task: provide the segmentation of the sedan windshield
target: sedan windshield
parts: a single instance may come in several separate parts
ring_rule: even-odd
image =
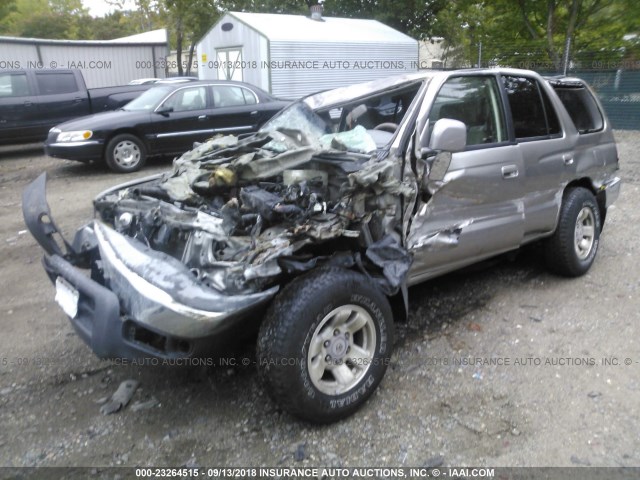
[[[141,95],[124,106],[122,110],[131,111],[153,111],[159,104],[174,88],[167,86],[159,86],[157,87],[153,87],[141,94]]]

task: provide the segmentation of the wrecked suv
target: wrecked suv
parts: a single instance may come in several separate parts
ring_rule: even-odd
[[[392,352],[394,320],[408,312],[408,286],[542,239],[549,267],[559,274],[576,277],[586,272],[594,261],[606,212],[619,193],[618,160],[612,130],[594,93],[579,79],[543,78],[531,71],[492,69],[411,74],[320,93],[294,103],[249,137],[216,136],[176,159],[171,172],[118,186],[99,195],[94,202],[96,219],[79,229],[72,244],[60,239],[46,202],[44,174],[24,192],[23,209],[27,226],[46,252],[43,265],[56,287],[56,299],[80,336],[100,358],[185,358],[215,355],[235,336],[258,330],[257,365],[268,390],[286,411],[313,422],[331,422],[351,414],[367,400],[383,377]]]

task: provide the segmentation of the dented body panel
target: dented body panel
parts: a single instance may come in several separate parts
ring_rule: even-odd
[[[94,201],[96,219],[80,229],[74,242],[57,245],[53,239],[55,228],[44,195],[45,178],[37,179],[25,193],[23,206],[27,226],[46,251],[45,268],[54,282],[60,276],[71,285],[57,282],[60,301],[77,302],[77,310],[64,306],[74,325],[99,356],[150,356],[167,357],[199,355],[225,332],[259,322],[262,311],[290,279],[325,265],[357,270],[372,279],[387,296],[407,295],[407,286],[551,235],[555,229],[565,187],[573,183],[588,184],[604,210],[616,199],[620,186],[613,136],[596,98],[591,109],[595,128],[578,130],[554,89],[588,89],[580,82],[547,81],[530,71],[496,69],[414,74],[324,92],[302,99],[273,118],[257,133],[247,137],[216,136],[176,159],[170,172],[116,187],[100,194]],[[466,130],[466,147],[450,153],[438,149],[434,127],[441,119]],[[543,100],[530,125],[518,123],[519,108],[530,99],[533,88]],[[84,307],[101,294],[109,301],[108,317]],[[90,278],[75,273],[84,268],[90,271]]]

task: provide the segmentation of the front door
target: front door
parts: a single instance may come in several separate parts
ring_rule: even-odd
[[[409,280],[413,283],[517,247],[522,242],[524,217],[521,193],[523,178],[523,161],[521,151],[509,138],[504,107],[497,79],[491,75],[469,75],[451,78],[443,85],[435,99],[429,115],[429,126],[444,117],[461,121],[467,126],[467,146],[465,151],[454,153],[448,172],[443,183],[431,193],[423,191],[407,237],[407,246],[415,256]]]
[[[177,90],[162,103],[156,110],[165,113],[153,113],[151,131],[149,135],[153,153],[180,154],[192,149],[194,142],[201,142],[213,136],[213,130],[208,120],[209,112],[206,87],[201,85],[184,87]]]

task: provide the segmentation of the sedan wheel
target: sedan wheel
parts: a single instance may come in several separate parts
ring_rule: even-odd
[[[129,134],[122,134],[116,136],[108,143],[106,151],[106,162],[110,169],[116,172],[122,173],[133,172],[139,170],[143,166],[146,159],[146,153],[143,143],[136,137]]]

